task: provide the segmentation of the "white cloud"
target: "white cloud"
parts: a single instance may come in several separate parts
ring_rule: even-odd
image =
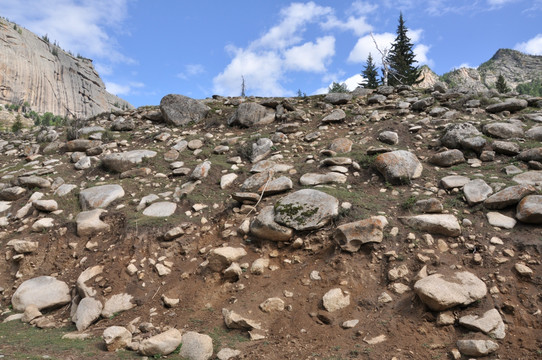
[[[313,95],[324,94],[328,93],[328,89],[332,86],[333,82],[344,83],[345,83],[348,90],[351,91],[355,90],[364,79],[361,74],[356,74],[344,80],[333,80],[329,83],[328,87],[323,87],[316,90],[313,94]]]
[[[369,53],[371,53],[375,63],[378,67],[382,65],[381,60],[381,54],[377,49],[371,35],[366,35],[358,39],[358,40],[354,47],[351,51],[347,59],[348,62],[355,63],[365,63],[368,57]],[[390,49],[392,44],[395,39],[395,34],[389,33],[382,33],[380,34],[373,34],[375,40],[378,45],[379,49],[384,52]]]
[[[525,42],[519,43],[515,45],[515,49],[531,55],[542,55],[542,33],[538,34],[533,38]]]
[[[2,15],[7,17],[21,24],[26,28],[41,36],[47,34],[51,41],[57,41],[62,48],[92,58],[98,57],[113,62],[131,63],[134,61],[121,53],[115,40],[109,34],[108,29],[120,29],[123,22],[126,18],[128,0],[96,0],[83,2],[74,0],[49,0],[46,4],[41,0],[2,0]]]
[[[382,66],[382,56],[375,44],[375,40],[381,52],[386,52],[386,49],[390,50],[397,35],[390,33],[383,33],[379,34],[373,34],[374,41],[370,34],[360,38],[350,53],[347,61],[353,63],[365,63],[368,57],[369,53],[371,53],[374,61],[377,66]],[[419,29],[409,30],[407,35],[411,40],[414,45],[413,51],[419,64],[426,64],[430,66],[434,66],[434,62],[428,58],[427,54],[430,50],[430,46],[418,43],[422,39],[423,30]]]
[[[277,25],[273,27],[265,34],[251,45],[254,47],[261,47],[275,49],[282,49],[300,42],[302,38],[300,34],[304,31],[304,28],[307,23],[316,21],[322,16],[332,13],[332,8],[320,6],[311,1],[307,3],[293,3],[289,6],[281,10],[282,21]]]
[[[487,0],[488,5],[498,7],[517,1],[518,0]]]
[[[353,11],[359,14],[367,14],[373,12],[378,8],[378,4],[372,4],[368,2],[364,1],[355,1],[352,5],[352,7]]]
[[[285,68],[293,70],[299,70],[313,72],[322,72],[326,70],[326,63],[335,53],[335,39],[332,35],[316,39],[316,43],[308,42],[302,45],[290,48],[284,52],[285,62]]]
[[[321,21],[324,17],[332,15],[333,11],[332,7],[323,7],[311,2],[305,3],[292,3],[280,11],[281,19],[277,25],[273,27],[259,38],[250,43],[246,48],[237,48],[231,45],[226,46],[226,51],[232,55],[232,59],[225,69],[213,79],[213,92],[228,96],[238,96],[241,92],[241,77],[245,78],[246,93],[265,96],[283,96],[294,95],[292,91],[288,91],[280,84],[285,78],[285,72],[292,71],[325,72],[327,64],[335,53],[335,38],[331,36],[326,36],[319,38],[314,42],[306,42],[301,45],[296,45],[303,41],[303,35],[308,24]]]
[[[189,64],[184,66],[184,71],[178,74],[177,73],[177,77],[182,79],[185,80],[189,78],[190,77],[198,75],[205,73],[205,69],[203,65],[199,64]]]
[[[241,93],[242,76],[245,80],[245,86],[249,90],[250,94],[268,96],[280,96],[287,93],[285,89],[279,83],[283,75],[282,60],[277,53],[270,51],[257,53],[250,50],[237,49],[235,56],[228,66],[218,75],[213,79],[214,85],[214,92],[228,96],[239,96]]]
[[[338,19],[334,16],[329,16],[326,22],[325,22],[320,25],[325,29],[330,29],[337,28],[341,30],[349,30],[353,31],[356,36],[361,36],[371,31],[372,30],[372,26],[366,22],[366,17],[362,16],[357,18],[352,16],[348,17],[347,21],[342,21]]]
[[[140,88],[144,88],[144,84],[140,82],[131,82],[127,84],[120,84],[112,82],[106,82],[108,81],[105,82],[106,90],[109,92],[115,95],[119,96],[123,95],[124,96],[133,93],[134,89]]]

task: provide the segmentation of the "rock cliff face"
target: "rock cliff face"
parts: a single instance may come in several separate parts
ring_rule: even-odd
[[[94,68],[91,60],[72,56],[53,44],[40,38],[33,33],[3,19],[0,19],[0,102],[21,104],[27,101],[33,110],[41,113],[48,112],[62,116],[69,115],[86,118],[99,113],[113,109],[132,107],[129,103],[107,92],[103,82]]]
[[[440,81],[438,75],[434,72],[426,65],[425,65],[421,67],[421,76],[423,79],[420,83],[416,85],[416,87],[425,89],[426,88],[432,88],[436,82]]]
[[[528,55],[515,50],[507,49],[499,49],[491,59],[480,65],[477,69],[469,68],[462,68],[454,70],[443,75],[444,80],[451,86],[461,86],[476,91],[482,91],[490,88],[494,88],[499,75],[503,75],[509,87],[513,89],[519,84],[529,82],[534,79],[538,79],[542,78],[542,56]]]

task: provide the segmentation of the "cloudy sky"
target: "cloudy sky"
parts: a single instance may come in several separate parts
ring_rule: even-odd
[[[325,91],[332,81],[344,82],[355,88],[369,52],[378,62],[379,54],[375,47],[372,35],[382,50],[388,48],[394,39],[399,15],[402,11],[419,64],[428,64],[438,75],[461,66],[476,67],[490,58],[500,48],[512,48],[531,54],[542,55],[542,0],[375,0],[371,1],[319,0],[300,2],[277,0],[209,0],[189,1],[167,0],[2,0],[0,15],[42,36],[46,34],[64,49],[91,58],[109,90],[137,106],[159,104],[161,98],[170,93],[182,94],[196,98],[204,98],[216,94],[230,96],[240,95],[243,76],[247,95],[270,96],[293,96],[299,91],[309,95]]]

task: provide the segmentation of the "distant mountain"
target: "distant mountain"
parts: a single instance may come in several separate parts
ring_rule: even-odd
[[[512,90],[516,89],[517,85],[528,83],[542,79],[542,56],[528,55],[518,51],[509,49],[499,49],[491,59],[480,65],[477,69],[471,68],[462,68],[451,71],[442,75],[441,79],[447,83],[451,87],[463,87],[471,90],[480,91],[495,88],[495,84],[500,74],[504,77],[508,85]]]
[[[128,102],[106,91],[105,86],[99,75],[93,67],[92,60],[73,55],[66,52],[46,38],[40,38],[33,33],[15,24],[4,19],[0,19],[0,103],[21,105],[25,103],[33,110],[39,113],[51,112],[56,115],[64,116],[68,115],[85,118],[110,110],[132,108]]]

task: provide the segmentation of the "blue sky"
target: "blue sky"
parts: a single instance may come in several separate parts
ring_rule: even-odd
[[[171,92],[203,99],[212,95],[238,96],[241,91],[241,76],[245,79],[247,95],[268,96],[293,96],[300,90],[309,95],[325,91],[332,81],[345,82],[351,87],[355,86],[369,53],[378,61],[379,56],[371,36],[371,32],[381,49],[389,48],[394,38],[400,10],[404,16],[419,64],[428,64],[438,75],[461,66],[476,67],[488,59],[500,48],[512,48],[531,54],[542,55],[542,0],[425,0],[333,1],[318,0],[299,2],[276,0],[198,0],[2,0],[0,14],[41,36],[46,34],[64,49],[92,59],[108,89],[136,106],[159,104],[161,98]]]

